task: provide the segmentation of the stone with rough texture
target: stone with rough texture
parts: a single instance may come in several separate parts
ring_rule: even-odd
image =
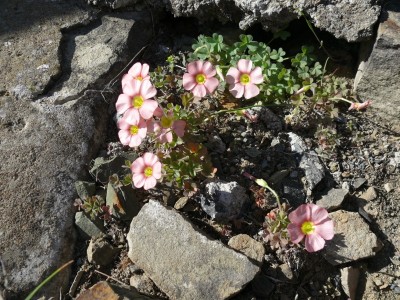
[[[292,152],[298,156],[299,168],[303,169],[305,174],[308,185],[308,190],[311,191],[322,181],[325,176],[325,170],[323,165],[322,165],[316,152],[312,150],[308,150],[306,145],[304,141],[297,134],[290,132],[288,134],[290,141],[291,148]]]
[[[335,235],[333,239],[327,242],[323,253],[324,257],[333,265],[337,265],[346,263],[373,256],[381,249],[382,245],[375,234],[369,230],[369,227],[358,213],[356,213],[340,210],[329,214],[335,225],[334,226]]]
[[[172,299],[187,300],[210,300],[226,299],[240,291],[259,272],[259,267],[255,265],[244,255],[228,248],[218,241],[211,240],[196,229],[183,217],[174,210],[166,208],[156,201],[151,200],[132,221],[127,238],[129,245],[129,258],[144,271],[155,283],[158,287]]]
[[[360,58],[361,62],[354,83],[356,93],[363,101],[372,100],[371,110],[381,116],[386,120],[394,122],[395,127],[394,129],[400,132],[400,127],[398,123],[400,116],[400,37],[399,33],[400,29],[400,3],[396,0],[392,0],[383,7],[376,39],[374,44],[365,44],[361,51]]]
[[[120,250],[111,245],[103,236],[96,238],[92,238],[87,249],[87,257],[89,262],[96,265],[105,266],[109,265],[112,262]]]
[[[341,284],[343,288],[343,289],[349,298],[350,299],[356,299],[356,295],[359,278],[360,274],[360,270],[357,268],[351,267],[347,267],[340,270],[341,274]]]
[[[265,253],[265,249],[263,244],[262,243],[255,240],[249,236],[245,234],[238,234],[230,239],[228,243],[229,246],[234,249],[242,253],[248,257],[252,259],[261,265],[263,261]]]
[[[322,199],[317,201],[317,205],[323,207],[329,211],[339,208],[343,202],[346,196],[348,195],[349,191],[345,189],[331,189],[327,194],[322,197]]]
[[[177,17],[194,17],[204,22],[216,19],[222,22],[233,21],[237,23],[242,30],[248,30],[252,25],[260,24],[266,30],[276,31],[284,29],[290,21],[300,18],[300,12],[304,13],[314,26],[318,28],[329,32],[337,38],[343,38],[350,42],[358,41],[370,38],[373,34],[373,27],[379,16],[381,7],[379,0],[354,0],[350,1],[340,0],[303,0],[299,1],[285,0],[266,1],[262,0],[172,0],[161,1],[157,0],[146,0],[144,3],[151,5],[155,8],[161,9],[165,7]],[[126,0],[89,0],[92,4],[105,5],[111,7],[123,5],[135,5],[139,2],[144,1]]]
[[[101,96],[96,94],[75,100],[88,87],[103,89],[105,85],[97,85],[116,76],[122,65],[128,62],[131,54],[120,52],[124,49],[136,54],[147,41],[151,29],[146,20],[151,20],[146,16],[136,23],[123,17],[118,24],[118,14],[103,18],[104,28],[99,20],[91,22],[89,15],[96,17],[81,1],[48,1],[48,0],[1,1],[0,18],[1,33],[0,43],[0,155],[3,159],[0,168],[0,180],[4,183],[0,187],[0,200],[2,211],[0,218],[0,256],[5,272],[0,274],[0,285],[6,289],[6,299],[21,299],[50,273],[71,258],[74,246],[74,234],[73,223],[74,215],[73,202],[76,197],[74,182],[80,179],[104,138],[108,121],[108,104]],[[57,296],[60,288],[69,281],[69,270],[63,270],[36,295]],[[54,91],[68,81],[68,91],[62,92],[63,96],[58,103],[63,105],[54,105]],[[107,66],[96,62],[97,57],[103,57],[105,53],[98,53],[92,49],[107,53],[106,57],[111,61]],[[71,66],[80,66],[72,70],[83,73],[84,85],[79,80],[80,74],[71,74]],[[87,34],[93,38],[93,44],[82,42]],[[133,44],[131,38],[135,33],[137,37]],[[95,37],[90,33],[94,30],[99,36]],[[78,88],[73,90],[74,82]],[[132,15],[133,20],[140,19]]]
[[[223,220],[228,220],[236,217],[240,213],[243,206],[245,202],[249,201],[249,198],[244,188],[240,186],[237,182],[226,182],[219,180],[207,183],[205,187],[205,195],[202,194],[199,196],[202,209],[210,216],[214,219]]]
[[[75,214],[75,223],[78,228],[79,228],[80,232],[80,233],[84,239],[89,239],[96,236],[100,235],[105,232],[105,229],[102,221],[100,220],[92,221],[84,212],[80,211]]]

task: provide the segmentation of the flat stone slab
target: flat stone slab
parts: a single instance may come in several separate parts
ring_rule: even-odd
[[[259,272],[259,267],[253,264],[246,256],[228,248],[220,242],[211,240],[192,226],[186,219],[174,210],[166,208],[156,201],[149,201],[132,221],[128,235],[129,251],[128,256],[134,263],[144,270],[160,289],[172,299],[187,300],[211,300],[226,299],[240,291]]]

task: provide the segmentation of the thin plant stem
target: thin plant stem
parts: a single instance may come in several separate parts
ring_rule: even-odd
[[[33,298],[36,293],[46,284],[56,275],[61,271],[74,262],[74,260],[71,260],[63,265],[51,274],[36,287],[25,299],[25,300],[29,300]]]

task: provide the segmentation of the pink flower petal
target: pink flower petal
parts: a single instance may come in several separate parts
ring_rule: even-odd
[[[139,62],[137,62],[129,69],[128,74],[129,74],[134,78],[135,78],[141,75],[142,68],[142,64]]]
[[[152,176],[147,178],[146,179],[144,185],[143,189],[144,188],[146,190],[150,189],[156,186],[157,182],[155,178]]]
[[[133,80],[127,81],[125,85],[122,86],[123,93],[128,95],[129,96],[133,97],[137,95],[139,95],[140,91],[141,81],[134,79]]]
[[[149,99],[153,97],[157,94],[157,92],[156,88],[152,85],[150,81],[146,80],[147,81],[142,81],[142,83],[140,89],[140,94],[143,98],[144,99]]]
[[[131,140],[129,144],[129,147],[134,148],[134,147],[138,147],[141,143],[142,142],[142,138],[137,134],[131,136]]]
[[[204,84],[204,85],[206,89],[208,94],[209,94],[213,93],[218,86],[219,84],[219,80],[217,78],[213,77],[209,78],[208,78]]]
[[[245,99],[249,99],[254,97],[258,95],[260,92],[259,88],[254,84],[250,83],[244,86],[244,95]]]
[[[158,103],[154,100],[145,100],[139,110],[139,112],[142,118],[147,120],[153,117],[154,112],[158,106]]]
[[[129,131],[130,130],[120,130],[118,133],[118,134],[120,141],[123,145],[127,145],[129,144],[131,139],[131,135]]]
[[[334,225],[332,220],[328,219],[326,219],[326,220],[316,225],[315,226],[315,232],[320,235],[323,239],[327,240],[331,240],[333,238],[334,234]]]
[[[154,114],[154,116],[157,117],[162,117],[164,113],[163,112],[162,108],[159,106],[155,109]]]
[[[310,209],[307,204],[302,204],[295,210],[291,212],[288,216],[288,217],[292,224],[293,223],[300,226],[306,221],[310,221]]]
[[[202,98],[202,97],[206,96],[207,92],[206,93],[206,89],[204,85],[201,85],[199,84],[195,86],[192,90],[193,95],[196,97]]]
[[[314,224],[318,224],[328,218],[328,213],[326,209],[318,206],[314,204],[308,204],[308,208],[309,207],[311,212],[310,219]]]
[[[153,166],[157,161],[158,163],[158,158],[155,154],[148,152],[146,152],[143,156],[144,164],[147,166]]]
[[[302,233],[301,228],[297,225],[296,224],[290,223],[287,228],[290,236],[291,241],[296,244],[301,242],[305,235]]]
[[[216,75],[216,70],[215,68],[210,62],[206,61],[207,62],[204,62],[202,70],[204,74],[205,76],[206,74],[206,78],[208,78],[212,77]]]
[[[131,124],[127,122],[125,116],[124,117],[119,120],[118,119],[117,126],[118,128],[122,130],[129,130],[131,126]]]
[[[185,132],[185,130],[186,122],[182,120],[178,120],[173,122],[172,128],[178,137],[183,137]]]
[[[196,85],[197,84],[194,76],[188,73],[185,73],[183,76],[183,86],[185,90],[189,90],[189,91],[193,89]]]
[[[237,68],[231,67],[228,71],[225,79],[228,84],[232,85],[238,82],[239,82],[240,78],[240,72]]]
[[[156,179],[160,179],[162,174],[161,172],[162,168],[162,164],[160,162],[156,162],[153,166],[153,172],[152,176]]]
[[[256,67],[253,71],[251,71],[250,75],[251,83],[255,84],[259,84],[263,82],[263,76],[262,71],[260,67]]]
[[[159,121],[155,121],[154,119],[150,119],[146,121],[147,126],[147,130],[149,133],[153,133],[160,129]]]
[[[136,174],[140,174],[143,173],[145,167],[146,167],[143,157],[138,157],[131,165],[131,169],[132,173]]]
[[[122,76],[121,85],[123,89],[125,85],[130,84],[132,85],[133,83],[134,78],[133,78],[131,74],[126,74]]]
[[[229,88],[229,90],[234,97],[237,98],[241,98],[243,96],[244,92],[244,86],[242,84],[238,83],[237,84],[231,85]]]
[[[250,74],[252,67],[252,60],[240,59],[237,64],[238,68],[238,69],[241,73]]]
[[[116,107],[117,113],[122,114],[128,109],[132,106],[132,98],[129,96],[125,94],[120,94],[118,98],[116,103]]]
[[[125,112],[123,118],[120,120],[124,119],[128,124],[132,125],[136,125],[138,124],[140,119],[140,115],[138,109],[131,107],[133,108],[130,108]]]
[[[149,69],[149,65],[145,63],[145,64],[142,65],[142,69],[140,74],[143,79],[144,80],[147,76],[148,78]]]
[[[146,178],[143,174],[134,174],[132,178],[134,186],[137,188],[141,188],[145,184]]]
[[[169,128],[165,134],[165,138],[168,143],[171,143],[173,140],[173,135],[171,130]]]
[[[310,252],[315,252],[320,250],[323,248],[325,244],[325,240],[318,234],[314,233],[315,234],[306,235],[305,242],[305,246],[307,251]]]
[[[203,61],[196,61],[189,63],[187,66],[188,73],[193,74],[191,75],[196,75],[202,71],[203,63]]]

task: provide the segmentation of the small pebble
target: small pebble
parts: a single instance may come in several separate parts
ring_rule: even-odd
[[[392,183],[385,183],[384,186],[384,188],[386,191],[388,193],[392,191],[394,187]]]

